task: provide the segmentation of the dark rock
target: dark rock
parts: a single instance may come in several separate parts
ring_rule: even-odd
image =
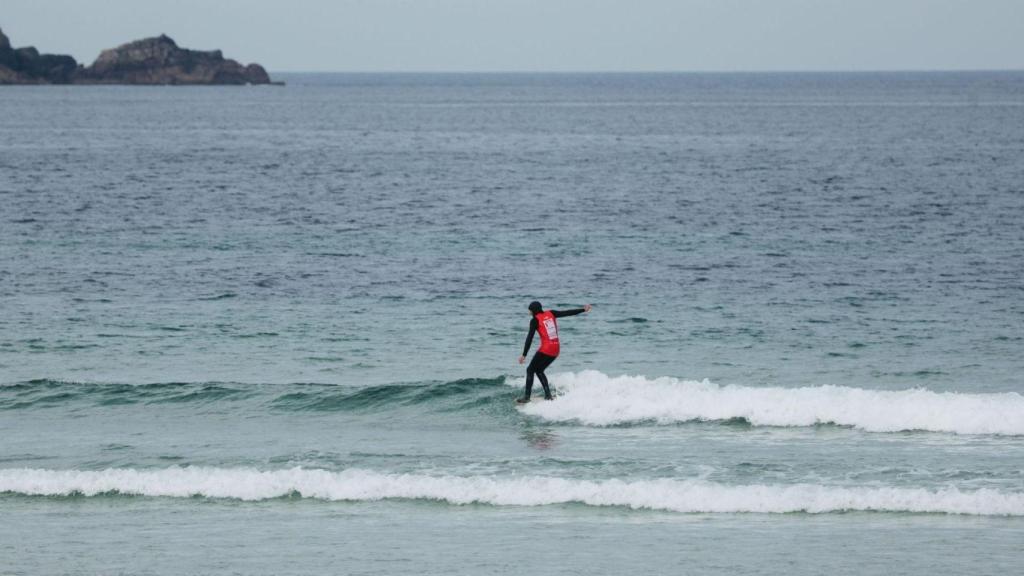
[[[0,30],[0,84],[68,83],[77,69],[77,62],[70,56],[62,55],[40,54],[35,47],[12,48],[9,39]]]
[[[77,67],[77,63],[72,56],[65,55],[41,54],[33,47],[15,49],[15,57],[17,69],[27,76],[54,83],[67,83],[71,78]]]
[[[253,63],[245,67],[245,76],[250,79],[250,83],[255,84],[266,84],[271,82],[269,75],[261,65]]]
[[[116,48],[103,51],[91,67],[86,68],[79,77],[79,82],[134,84],[248,84],[269,83],[269,78],[261,67],[257,66],[259,74],[233,60],[223,58],[221,51],[198,51],[179,48],[172,39],[165,35],[124,44]]]
[[[170,38],[165,35],[131,42],[112,49],[104,50],[90,67],[80,67],[71,56],[41,54],[33,47],[12,49],[8,38],[0,30],[0,84],[48,83],[103,84],[269,84],[271,78],[259,64],[243,65],[234,60],[224,58],[220,50],[202,51],[182,49]]]

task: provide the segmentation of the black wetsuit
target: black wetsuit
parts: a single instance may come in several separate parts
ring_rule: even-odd
[[[527,368],[527,373],[524,400],[530,399],[535,373],[543,387],[546,399],[552,399],[547,378],[543,371],[556,359],[556,356],[549,356],[538,351],[532,359]],[[522,356],[526,357],[531,346],[534,335],[538,327],[536,316],[531,321]],[[583,308],[560,311],[551,309],[554,318],[576,315],[585,312]]]

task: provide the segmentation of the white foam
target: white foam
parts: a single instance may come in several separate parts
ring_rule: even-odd
[[[666,377],[651,379],[640,376],[608,376],[600,372],[558,373],[550,378],[560,397],[554,402],[532,403],[523,407],[524,412],[552,421],[573,421],[588,425],[604,426],[643,422],[667,424],[691,421],[716,421],[742,418],[754,425],[777,426],[810,426],[826,422],[876,432],[915,430],[972,434],[1024,435],[1024,396],[1014,392],[986,394],[942,393],[921,389],[895,391],[875,390],[838,386],[803,387],[799,388],[722,386],[706,381],[692,381]]]
[[[338,472],[298,468],[268,471],[243,468],[186,467],[149,470],[113,469],[94,471],[30,469],[0,469],[0,492],[27,495],[94,495],[110,493],[156,497],[193,497],[226,498],[253,501],[298,494],[302,497],[335,501],[372,501],[384,499],[420,499],[441,501],[458,505],[476,503],[495,505],[534,506],[567,503],[695,513],[766,513],[868,511],[1024,516],[1024,493],[1007,493],[988,489],[961,491],[952,487],[940,489],[881,487],[835,487],[808,484],[788,485],[723,485],[700,480],[617,480],[593,481],[548,477],[433,476],[410,474],[391,474],[355,469]]]

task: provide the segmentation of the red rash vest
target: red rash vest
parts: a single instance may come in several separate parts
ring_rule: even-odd
[[[560,349],[559,345],[557,324],[554,313],[549,310],[540,313],[535,316],[537,323],[537,330],[540,336],[541,344],[538,351],[543,354],[554,357],[558,356]]]

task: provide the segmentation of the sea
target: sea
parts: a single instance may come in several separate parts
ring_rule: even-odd
[[[532,574],[1009,575],[1024,568],[1024,72],[592,74],[275,74],[286,86],[233,87],[25,86],[0,88],[0,574],[437,575]],[[534,299],[550,309],[594,308],[559,321],[562,354],[548,371],[557,399],[518,407],[526,370],[519,364]]]

